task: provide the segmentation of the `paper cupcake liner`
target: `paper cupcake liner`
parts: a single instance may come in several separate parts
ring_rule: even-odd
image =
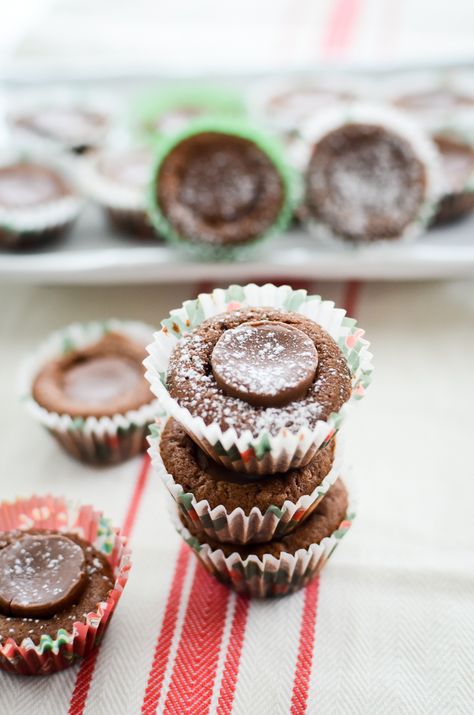
[[[33,382],[40,369],[50,360],[64,355],[73,350],[80,349],[95,343],[109,332],[117,332],[145,345],[154,329],[144,323],[112,320],[82,324],[74,324],[52,334],[23,365],[20,376],[20,394],[30,414],[48,430],[65,450],[80,461],[99,466],[117,464],[145,451],[147,445],[146,440],[149,425],[153,420],[158,409],[158,400],[154,400],[138,409],[108,417],[89,417],[85,419],[49,411],[36,402],[32,394]]]
[[[318,486],[309,494],[302,495],[295,503],[287,499],[280,507],[270,504],[263,513],[258,507],[253,507],[247,514],[242,507],[233,509],[230,514],[222,504],[212,508],[207,500],[197,500],[193,493],[185,492],[181,484],[177,483],[171,474],[167,472],[160,455],[160,440],[167,418],[159,418],[150,428],[151,435],[147,438],[150,445],[149,452],[154,469],[177,504],[183,515],[190,524],[199,524],[206,534],[214,540],[239,544],[265,542],[282,536],[290,532],[307,518],[321,501],[342,471],[341,459],[337,450],[331,469]]]
[[[291,220],[293,209],[298,205],[301,195],[301,187],[298,174],[291,165],[285,161],[283,149],[277,141],[242,121],[205,118],[194,121],[183,131],[173,136],[165,137],[157,146],[155,162],[148,194],[148,209],[151,220],[158,233],[171,242],[199,256],[217,260],[244,257],[264,240],[284,231]],[[250,240],[237,245],[213,245],[180,235],[166,217],[159,207],[156,196],[156,182],[162,164],[173,148],[189,137],[208,132],[227,134],[242,138],[254,143],[269,158],[279,175],[283,185],[284,200],[279,215],[271,226],[260,235]]]
[[[183,539],[192,549],[205,568],[221,582],[229,586],[241,595],[256,598],[268,598],[286,596],[304,587],[317,576],[351,526],[356,514],[352,496],[346,517],[335,531],[318,544],[312,544],[307,548],[298,549],[294,554],[283,553],[278,557],[266,553],[262,559],[255,555],[250,555],[244,559],[236,552],[226,557],[222,549],[213,550],[209,544],[199,542],[180,521],[175,511],[172,518],[176,529]]]
[[[10,637],[0,642],[0,668],[9,672],[24,675],[47,675],[70,666],[100,644],[111,617],[126,584],[131,566],[129,550],[124,539],[107,518],[90,506],[78,506],[62,498],[48,495],[21,499],[11,503],[6,502],[0,503],[0,531],[22,530],[36,528],[57,530],[76,534],[91,544],[107,557],[113,571],[115,583],[106,600],[98,603],[95,611],[89,613],[80,621],[74,622],[70,630],[58,629],[56,633],[42,635],[38,645],[29,637],[18,643]]]
[[[80,184],[85,194],[104,209],[110,222],[118,231],[127,233],[142,238],[156,238],[156,233],[147,214],[147,188],[141,191],[115,181],[97,169],[101,154],[83,160],[78,169],[78,175]]]
[[[202,110],[205,115],[209,116],[230,117],[239,117],[245,115],[245,104],[239,94],[228,89],[202,86],[190,85],[186,86],[171,86],[148,92],[139,97],[132,103],[131,116],[132,125],[137,133],[154,142],[159,137],[170,133],[165,129],[160,132],[155,125],[158,120],[169,112],[182,109],[192,109]],[[172,128],[170,132],[174,134],[176,130]]]
[[[130,186],[126,186],[101,172],[97,165],[104,156],[102,152],[82,161],[78,169],[78,178],[81,186],[85,193],[93,200],[107,207],[129,211],[146,211],[146,188],[142,191],[136,189]],[[120,152],[122,148],[118,146],[117,151]],[[109,152],[106,150],[105,155]]]
[[[369,245],[391,244],[395,241],[413,241],[426,229],[436,209],[443,187],[439,157],[437,150],[431,139],[420,130],[416,123],[403,113],[385,106],[366,103],[347,104],[343,109],[329,110],[313,122],[308,122],[303,131],[304,137],[313,146],[330,132],[351,123],[363,123],[379,125],[397,134],[407,141],[426,170],[426,189],[424,199],[414,220],[409,223],[398,237],[387,239],[373,239]],[[308,214],[307,225],[312,233],[324,243],[346,246],[368,245],[366,241],[356,242],[338,235],[327,224]]]
[[[364,333],[354,319],[346,317],[344,309],[337,309],[332,301],[325,301],[316,295],[308,295],[305,290],[294,290],[288,286],[249,284],[243,287],[234,285],[226,289],[216,289],[210,294],[201,294],[196,300],[183,302],[182,307],[171,312],[169,318],[163,320],[161,330],[154,335],[154,341],[147,349],[149,355],[144,362],[147,378],[163,409],[180,423],[196,443],[213,459],[230,469],[263,475],[286,471],[306,465],[320,449],[327,445],[336,433],[352,404],[362,398],[370,382],[373,365],[368,341],[363,338]],[[233,427],[223,431],[217,423],[206,425],[200,416],[194,417],[171,396],[166,387],[167,372],[171,354],[178,342],[206,319],[216,315],[252,306],[277,308],[298,313],[314,321],[327,331],[338,344],[346,359],[352,375],[352,395],[339,411],[331,414],[327,421],[319,420],[313,430],[304,425],[296,433],[284,428],[274,435],[264,430],[255,435],[248,431],[238,433]]]
[[[61,237],[71,228],[79,213],[82,206],[82,202],[78,195],[71,193],[70,195],[55,199],[34,207],[18,208],[10,208],[0,207],[0,247],[16,248],[24,246],[38,244]],[[0,155],[0,165],[4,166],[19,161],[32,161],[55,171],[69,184],[72,193],[74,191],[73,183],[62,165],[48,158],[38,157],[30,152],[11,150]]]
[[[442,194],[435,213],[432,219],[431,225],[435,226],[453,222],[462,218],[474,210],[474,169],[466,179],[464,185],[460,191],[453,192],[445,189]],[[436,136],[442,136],[474,148],[474,135],[470,138],[464,133],[457,131],[449,130],[445,130],[436,134]]]

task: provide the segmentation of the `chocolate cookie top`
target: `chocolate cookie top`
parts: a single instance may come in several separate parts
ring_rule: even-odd
[[[269,542],[245,545],[222,543],[210,539],[198,525],[190,524],[180,515],[181,521],[198,540],[202,544],[207,543],[214,550],[222,549],[226,557],[236,552],[244,559],[251,555],[255,555],[261,559],[268,553],[278,558],[283,552],[293,555],[300,549],[306,549],[312,544],[318,544],[326,537],[330,536],[340,525],[347,513],[348,503],[348,493],[342,481],[338,479],[312,513],[300,526],[290,533],[278,539]]]
[[[248,308],[215,316],[205,321],[177,344],[170,358],[167,376],[167,387],[171,396],[194,416],[200,416],[206,424],[218,423],[223,431],[231,427],[240,432],[247,430],[257,434],[264,430],[274,434],[284,428],[296,432],[303,426],[314,428],[318,420],[327,420],[331,413],[339,410],[351,395],[351,376],[347,363],[338,346],[328,333],[316,323],[300,314],[269,308]],[[296,335],[298,345],[305,345],[301,361],[288,346],[287,335],[282,343],[266,330],[264,334],[271,345],[272,359],[253,361],[251,379],[240,369],[238,352],[235,348],[235,332],[230,334],[229,364],[237,365],[235,372],[225,369],[219,386],[213,371],[216,363],[221,378],[228,332],[250,324],[250,333],[243,332],[242,343],[246,361],[252,362],[251,355],[255,353],[253,326],[260,321],[274,323],[277,328],[288,328],[291,336]],[[265,373],[271,370],[278,387],[274,394]],[[262,396],[272,399],[269,407],[262,403]],[[289,373],[290,388],[281,383]],[[309,374],[315,375],[305,390]],[[219,346],[216,359],[213,363],[214,350]],[[263,338],[259,331],[257,338],[259,344]],[[310,341],[300,339],[300,332]],[[234,396],[237,383],[239,396]],[[274,406],[276,398],[280,406]],[[314,351],[308,346],[311,341]]]
[[[193,442],[178,422],[170,418],[165,426],[160,444],[160,452],[165,468],[178,484],[182,486],[185,493],[192,493],[197,501],[207,500],[212,508],[223,505],[229,513],[240,506],[248,516],[253,507],[259,508],[263,515],[270,505],[282,507],[286,500],[296,503],[301,496],[309,494],[322,482],[331,469],[334,457],[335,439],[322,450],[303,468],[290,470],[284,474],[279,474],[265,477],[232,471],[213,461]]]
[[[95,611],[99,602],[106,600],[114,584],[112,570],[105,556],[84,540],[74,534],[45,530],[30,530],[0,533],[0,642],[10,637],[19,642],[28,637],[37,643],[43,635],[55,635],[59,627],[71,632],[74,621],[83,621],[87,613]]]
[[[394,104],[402,109],[410,111],[424,111],[431,110],[434,112],[456,110],[457,108],[470,107],[474,107],[474,98],[465,94],[446,88],[439,87],[410,93],[402,95],[395,99]]]
[[[268,230],[277,220],[284,202],[284,189],[280,173],[267,154],[255,143],[246,138],[219,132],[201,132],[190,136],[176,144],[162,162],[158,171],[156,193],[157,204],[174,231],[185,240],[224,246],[240,244],[254,240]]]
[[[407,139],[390,129],[373,124],[357,123],[347,123],[331,131],[315,144],[306,174],[306,201],[309,212],[314,218],[327,226],[335,234],[348,240],[361,241],[398,238],[410,223],[415,221],[425,200],[427,184],[426,168]]]
[[[153,160],[151,152],[143,148],[124,150],[102,157],[98,164],[98,168],[101,173],[109,179],[125,187],[142,191],[146,188],[150,179]]]
[[[190,104],[183,104],[178,106],[168,108],[152,120],[148,121],[148,130],[159,133],[172,134],[182,130],[191,120],[199,118],[205,115],[208,111],[207,107],[194,106]]]
[[[16,115],[13,119],[14,124],[38,135],[71,147],[79,151],[88,148],[88,144],[94,144],[109,122],[104,113],[79,107],[70,106],[52,106],[39,108],[34,111]]]
[[[299,129],[299,123],[332,106],[339,103],[351,101],[355,97],[351,92],[340,89],[318,86],[312,86],[300,87],[296,86],[274,94],[268,99],[265,108],[269,120],[281,118],[287,123],[292,122],[295,129]]]
[[[143,405],[151,402],[154,398],[144,377],[142,362],[145,356],[145,348],[123,335],[111,332],[106,334],[97,342],[82,349],[69,352],[60,358],[52,360],[43,366],[34,381],[32,391],[33,397],[38,403],[49,411],[83,418],[109,416],[137,409]]]
[[[36,163],[28,162],[20,162],[0,167],[0,207],[7,209],[24,209],[36,207],[52,202],[71,194],[71,190],[59,174],[47,167]]]

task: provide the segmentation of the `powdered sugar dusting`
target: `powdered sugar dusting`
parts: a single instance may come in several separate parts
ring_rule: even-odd
[[[80,546],[64,537],[44,536],[27,536],[10,544],[0,551],[0,599],[5,603],[23,607],[39,606],[48,603],[53,603],[66,595],[81,576],[85,561],[84,554]]]
[[[409,143],[402,137],[381,127],[359,124],[348,124],[328,134],[315,148],[308,172],[308,201],[314,212],[338,233],[351,238],[384,238],[395,237],[403,232],[406,225],[415,219],[424,200],[425,184],[425,170]]]
[[[175,147],[165,159],[160,171],[159,202],[167,218],[184,238],[211,243],[240,243],[258,236],[272,225],[280,212],[283,200],[283,187],[279,173],[266,153],[251,141],[236,136],[210,132],[189,137]]]

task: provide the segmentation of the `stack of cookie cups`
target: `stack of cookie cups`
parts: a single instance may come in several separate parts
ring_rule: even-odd
[[[148,348],[149,356],[145,361],[146,376],[163,409],[152,428],[149,439],[152,464],[176,503],[172,517],[178,531],[209,572],[241,594],[254,597],[274,597],[291,593],[304,586],[316,576],[349,528],[355,515],[353,494],[341,450],[336,444],[336,434],[352,405],[363,396],[371,378],[372,358],[361,328],[331,302],[287,286],[249,285],[214,290],[211,294],[201,294],[195,301],[186,301],[180,309],[172,311]],[[257,434],[232,428],[223,431],[217,422],[206,424],[200,416],[192,415],[167,390],[167,374],[173,350],[182,340],[205,321],[213,317],[254,308],[281,312],[317,323],[337,345],[350,375],[350,396],[338,411],[312,425],[302,424],[296,433],[284,427],[276,433],[262,430]],[[319,533],[321,537],[313,544],[310,533]],[[323,521],[326,526],[322,533],[318,527]]]

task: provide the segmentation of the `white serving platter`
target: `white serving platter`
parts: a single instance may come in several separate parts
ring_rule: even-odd
[[[474,215],[456,224],[431,230],[414,243],[398,243],[374,245],[359,248],[322,246],[303,230],[293,230],[266,242],[249,259],[230,262],[199,261],[174,247],[152,240],[141,242],[112,233],[98,207],[87,205],[72,232],[60,242],[32,252],[9,252],[0,250],[0,282],[26,282],[40,284],[85,284],[158,283],[200,281],[235,281],[275,279],[328,280],[354,279],[371,280],[424,280],[474,277]],[[9,94],[17,92],[48,91],[57,86],[73,87],[78,91],[109,92],[126,105],[129,97],[143,87],[177,81],[183,78],[158,76],[154,73],[138,75],[96,73],[92,75],[77,73],[67,77],[45,73],[34,74],[30,69],[28,73],[0,77],[0,84]],[[380,71],[358,68],[355,74],[350,68],[339,68],[336,74],[339,78],[356,76],[381,81],[401,74],[408,78],[418,72],[439,75],[465,70],[474,78],[474,66],[470,63],[463,66],[448,63],[435,67],[387,67]],[[243,89],[259,77],[255,76],[227,77],[227,84]],[[297,74],[303,76],[328,75],[326,68],[321,67]],[[259,79],[275,79],[275,72]],[[207,78],[211,85],[214,78]]]
[[[0,252],[0,280],[44,284],[91,284],[158,283],[216,280],[223,281],[261,280],[270,278],[313,279],[414,280],[474,277],[474,216],[453,226],[434,229],[413,244],[376,245],[359,248],[332,248],[319,246],[313,237],[301,230],[296,230],[264,243],[250,260],[230,262],[212,262],[195,260],[173,247],[151,240],[139,242],[113,233],[107,227],[100,212],[96,207],[90,206],[84,211],[72,233],[61,242],[39,251],[24,253]]]

